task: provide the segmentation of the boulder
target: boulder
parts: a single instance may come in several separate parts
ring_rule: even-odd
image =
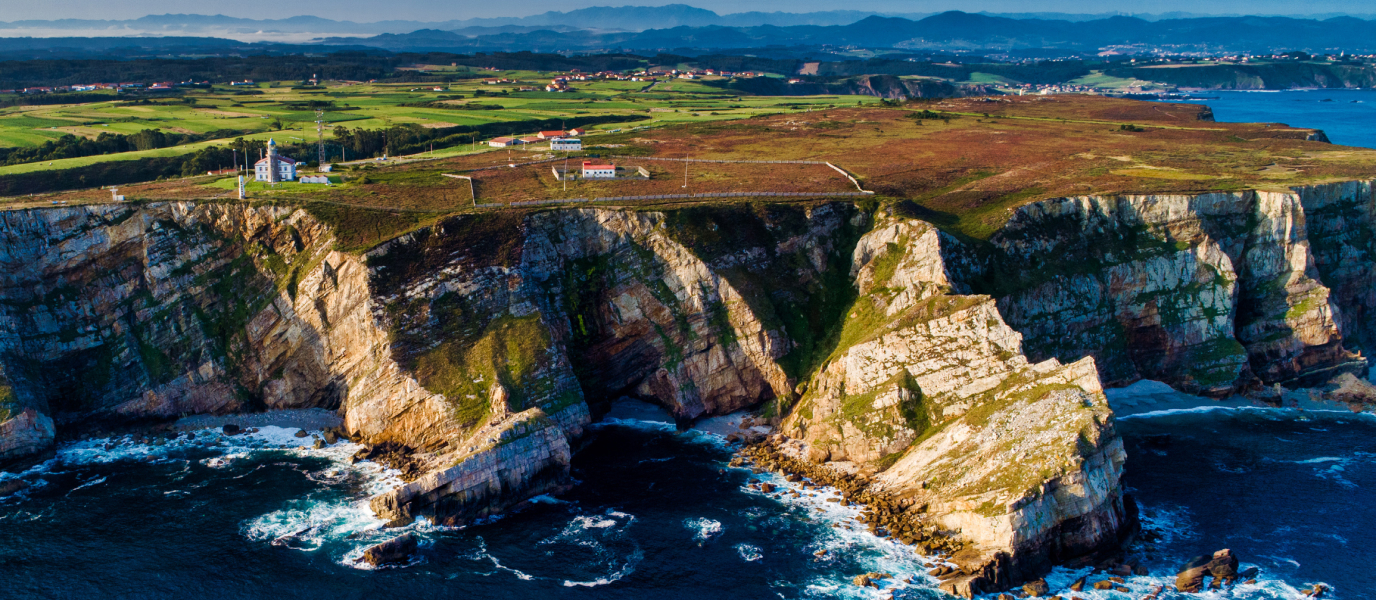
[[[409,533],[368,548],[362,556],[362,560],[376,567],[406,563],[415,553],[418,546],[416,537]]]
[[[323,439],[327,445],[333,445],[339,441],[339,436],[334,428],[328,428],[323,433]]]
[[[7,496],[23,490],[29,487],[28,483],[19,479],[11,479],[7,480],[0,480],[0,497]]]
[[[1082,577],[1077,580],[1070,586],[1070,590],[1077,592],[1083,591],[1086,584],[1086,577]]]
[[[1030,597],[1039,597],[1047,595],[1050,591],[1050,587],[1044,579],[1039,579],[1039,580],[1028,583],[1022,586],[1023,591]]]
[[[299,429],[294,435],[294,437],[299,438],[304,438],[309,436],[309,433],[303,429]]]
[[[1360,404],[1376,404],[1376,385],[1357,377],[1350,373],[1343,373],[1329,382],[1329,386],[1337,386],[1327,394],[1333,399],[1342,402]]]
[[[1228,548],[1216,552],[1211,556],[1198,556],[1187,563],[1177,575],[1176,587],[1183,592],[1198,592],[1203,590],[1205,576],[1211,576],[1219,580],[1236,578],[1238,574],[1238,559]]]

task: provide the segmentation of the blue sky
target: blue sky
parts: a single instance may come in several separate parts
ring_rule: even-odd
[[[394,19],[433,21],[479,17],[522,16],[553,10],[565,11],[589,6],[646,5],[667,4],[671,1],[525,0],[521,2],[497,2],[473,0],[332,0],[314,3],[273,0],[39,0],[0,0],[0,20],[47,19],[125,19],[163,13],[224,14],[237,17],[276,18],[308,14],[340,20],[367,21]],[[1008,12],[1056,12],[1099,13],[1115,11],[1134,13],[1155,13],[1175,11],[1216,14],[1307,14],[1341,12],[1364,14],[1376,13],[1376,0],[934,0],[704,0],[679,2],[724,13],[751,11],[804,12],[841,9],[907,13],[952,10]]]

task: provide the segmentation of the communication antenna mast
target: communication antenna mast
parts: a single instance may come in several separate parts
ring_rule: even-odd
[[[326,158],[325,147],[323,141],[323,116],[324,112],[322,108],[315,111],[317,119],[316,119],[318,138],[318,164],[323,165],[326,163]]]

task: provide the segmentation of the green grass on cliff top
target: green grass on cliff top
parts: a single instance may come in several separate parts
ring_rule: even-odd
[[[255,199],[379,210],[404,222],[396,226],[368,224],[365,218],[337,218],[375,231],[367,237],[409,230],[417,220],[411,213],[434,215],[490,210],[475,207],[466,181],[439,176],[443,173],[471,175],[481,203],[541,200],[643,193],[799,191],[837,191],[855,188],[840,175],[822,164],[816,167],[690,163],[688,189],[677,182],[682,163],[647,160],[651,158],[765,161],[828,161],[850,172],[881,203],[901,203],[911,215],[970,239],[987,239],[1023,204],[1046,198],[1087,195],[1198,193],[1212,191],[1285,190],[1298,185],[1376,177],[1376,151],[1305,141],[1310,131],[1272,124],[1218,123],[1199,119],[1204,107],[1084,96],[974,98],[917,102],[892,107],[837,105],[835,97],[811,99],[819,111],[778,113],[779,105],[805,106],[799,98],[741,99],[747,107],[698,118],[702,110],[677,99],[652,101],[686,113],[653,113],[660,127],[608,127],[585,138],[586,155],[632,155],[614,161],[627,166],[647,166],[654,174],[650,182],[602,182],[568,190],[550,177],[548,163],[510,169],[506,164],[548,157],[547,151],[493,150],[340,172],[347,182],[334,186],[288,186],[255,194]],[[149,200],[226,198],[229,190],[207,186],[208,180],[179,180],[121,187],[126,197]],[[650,209],[779,200],[750,196],[732,199],[622,201],[616,205]],[[42,197],[41,203],[107,201],[109,192],[95,190]],[[613,97],[613,101],[571,105],[586,112],[630,102]],[[736,104],[734,99],[703,98],[693,103]],[[554,101],[516,96],[503,101],[529,103]],[[742,112],[761,112],[743,120]]]
[[[247,90],[225,86],[185,92],[190,104],[171,97],[150,105],[128,100],[66,105],[22,106],[0,109],[0,146],[35,146],[66,134],[93,138],[104,132],[130,134],[150,128],[183,133],[204,133],[217,130],[249,131],[248,139],[275,137],[280,141],[316,141],[315,112],[301,108],[301,103],[328,101],[340,108],[325,112],[325,140],[328,145],[333,127],[376,129],[411,123],[434,127],[612,114],[640,114],[651,118],[637,126],[745,118],[767,112],[795,112],[815,106],[855,105],[856,96],[778,97],[742,96],[686,79],[659,83],[650,92],[640,92],[648,83],[612,81],[576,82],[577,93],[521,92],[520,87],[543,87],[555,73],[510,70],[492,76],[514,79],[512,84],[486,85],[480,80],[457,81],[436,92],[433,84],[328,84],[316,89],[294,88],[287,82],[260,83],[253,91],[258,95],[239,95]],[[78,167],[103,162],[178,155],[229,142],[230,138],[155,150],[0,166],[0,175]],[[471,104],[501,107],[495,110],[462,110],[420,105],[459,106]],[[622,126],[608,124],[600,129],[615,129]]]

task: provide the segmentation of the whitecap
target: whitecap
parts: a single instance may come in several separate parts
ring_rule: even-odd
[[[596,517],[580,516],[575,518],[574,523],[579,527],[586,529],[596,529],[613,527],[619,524],[614,520]]]
[[[923,556],[914,548],[892,539],[877,537],[855,519],[862,513],[859,505],[844,506],[838,502],[826,502],[830,498],[839,498],[839,491],[832,488],[807,490],[799,483],[789,482],[779,473],[765,472],[752,477],[771,483],[781,490],[797,491],[801,495],[779,494],[769,495],[747,486],[741,488],[744,493],[768,497],[785,506],[806,511],[808,521],[826,525],[839,525],[839,527],[820,527],[814,541],[803,549],[811,553],[826,551],[816,560],[829,561],[841,555],[853,560],[860,571],[886,573],[893,576],[875,581],[879,589],[856,587],[852,582],[853,572],[824,571],[801,583],[805,598],[874,598],[881,594],[895,593],[907,588],[936,589],[939,582],[928,573],[927,565],[938,563],[933,557]],[[763,527],[771,526],[777,518],[792,522],[787,517],[767,516],[759,523]],[[749,465],[735,468],[749,470]]]
[[[607,577],[589,581],[581,581],[563,580],[563,587],[596,587],[613,583],[620,580],[629,574],[635,572],[635,567],[643,558],[643,553],[638,547],[627,559],[624,565],[619,569]]]
[[[762,559],[764,555],[760,547],[749,544],[741,543],[734,547],[737,551],[740,557],[747,562],[754,562]]]
[[[704,544],[722,533],[724,528],[721,522],[712,519],[702,518],[693,518],[683,520],[683,526],[689,530],[694,532],[693,538],[700,545]]]
[[[82,489],[95,486],[105,482],[108,478],[108,476],[100,476],[87,481],[69,491],[65,496],[70,496],[72,493]]]

